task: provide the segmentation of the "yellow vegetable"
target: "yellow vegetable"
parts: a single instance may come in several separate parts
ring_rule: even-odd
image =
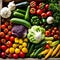
[[[23,49],[22,47],[22,52],[27,53],[28,51],[28,49],[24,47]]]
[[[23,47],[27,47],[27,43],[25,41],[22,45]]]
[[[19,45],[19,49],[21,49],[22,51],[23,46],[21,45]]]
[[[14,53],[14,49],[15,50],[12,46],[10,49],[10,53]]]
[[[47,43],[51,45],[52,43],[52,41],[46,41]]]
[[[19,42],[18,38],[15,38],[15,43],[18,43]]]
[[[49,51],[49,49],[45,49],[47,50],[42,51],[40,54],[44,55],[48,53]]]
[[[51,56],[53,56],[57,53],[60,48],[60,44],[58,44],[58,45],[54,51],[53,52]]]
[[[28,42],[28,38],[26,38],[25,37],[24,42]]]
[[[21,39],[19,39],[19,44],[23,44],[23,40]]]
[[[60,49],[55,56],[56,57],[58,57],[60,54]]]
[[[17,46],[17,44],[13,44],[13,48],[16,48]]]
[[[15,51],[16,54],[20,53],[20,49],[18,48],[16,48]]]
[[[46,59],[52,54],[53,50],[51,47],[50,49],[46,56],[45,55],[45,59]]]

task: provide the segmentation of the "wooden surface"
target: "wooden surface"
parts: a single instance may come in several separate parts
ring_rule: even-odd
[[[10,59],[8,58],[4,59],[0,58],[0,60],[46,60],[44,58],[40,59],[36,58],[27,58],[21,59],[23,58],[14,59]],[[46,59],[49,60],[60,60],[60,58],[48,58],[50,59]],[[2,7],[2,0],[0,0],[0,11]],[[0,18],[0,25],[1,23],[1,16]]]

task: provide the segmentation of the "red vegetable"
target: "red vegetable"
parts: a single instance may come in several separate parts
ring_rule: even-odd
[[[45,34],[46,36],[50,36],[50,31],[46,31]]]
[[[0,43],[5,44],[6,43],[6,39],[2,39],[1,38]]]
[[[46,16],[52,16],[52,12],[50,11],[49,10],[46,14],[48,15]]]
[[[45,48],[48,49],[50,48],[50,45],[48,44],[46,44]]]
[[[2,27],[0,28],[5,29],[6,27],[6,25],[4,24],[0,26]]]
[[[35,1],[31,1],[30,3],[30,7],[34,8],[35,6],[36,8],[36,2]]]
[[[4,29],[4,33],[8,33],[9,30],[6,28]]]
[[[57,27],[54,27],[55,32],[57,29]]]
[[[12,28],[12,26],[10,24],[8,27],[8,30],[11,30]]]
[[[58,35],[54,35],[54,37],[56,40],[60,38],[59,37]]]
[[[9,35],[5,35],[5,39],[8,40],[9,40]]]
[[[5,58],[6,56],[5,52],[2,52],[1,55],[2,58]]]
[[[46,4],[45,7],[46,10],[48,10],[49,6],[49,4]]]
[[[15,40],[14,36],[11,36],[10,39],[11,42],[14,42],[14,38]]]
[[[4,37],[5,36],[4,32],[0,32],[0,37]]]
[[[16,59],[18,58],[18,54],[13,54],[13,58]]]
[[[13,34],[12,33],[10,30],[8,33],[9,36]]]
[[[42,13],[41,16],[42,18],[46,18],[47,16],[47,14],[46,13]]]
[[[31,8],[30,11],[31,14],[36,14],[36,9],[35,8]]]
[[[59,34],[59,31],[57,29],[56,34]]]

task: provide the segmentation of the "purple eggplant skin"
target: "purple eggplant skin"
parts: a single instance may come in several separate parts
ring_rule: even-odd
[[[22,38],[26,37],[28,29],[24,26],[22,25],[14,25],[11,31],[12,31],[12,35],[13,35],[19,38]]]

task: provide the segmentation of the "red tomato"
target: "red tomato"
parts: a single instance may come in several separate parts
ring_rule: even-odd
[[[9,40],[6,44],[6,45],[8,48],[12,46],[12,42],[10,41]]]
[[[11,30],[12,28],[12,26],[10,24],[8,27],[8,30]]]
[[[2,58],[5,58],[6,56],[5,52],[2,52],[1,55]]]
[[[9,25],[9,22],[7,22],[3,23],[7,26]]]
[[[14,42],[14,38],[15,40],[14,36],[11,36],[10,39],[11,42]]]
[[[57,27],[54,27],[55,32],[57,29]]]
[[[40,3],[39,6],[40,9],[43,9],[45,4],[44,3]]]
[[[42,18],[46,18],[47,16],[47,14],[46,13],[42,13],[41,16]]]
[[[9,36],[13,34],[12,33],[10,30],[8,33]]]
[[[46,14],[48,15],[46,16],[52,16],[52,12],[50,11],[49,10]]]
[[[30,11],[31,14],[36,14],[36,9],[35,8],[31,8]]]
[[[48,44],[46,44],[45,48],[48,49],[50,48],[50,45]]]
[[[4,29],[4,33],[8,33],[9,30],[6,28]]]
[[[5,36],[4,32],[0,32],[0,37],[4,37]]]
[[[51,32],[55,34],[55,30],[51,30],[53,31]]]
[[[55,33],[51,33],[52,37],[54,34]]]
[[[43,12],[43,10],[42,9],[38,9],[37,11],[37,15],[41,15]]]
[[[18,54],[13,54],[13,58],[16,59],[18,58]]]
[[[9,53],[8,58],[12,58],[13,56],[14,55],[10,54]]]
[[[6,25],[4,24],[0,26],[2,27],[0,28],[5,29],[6,27]]]
[[[39,9],[39,6],[36,6],[36,9]]]
[[[31,1],[30,3],[30,7],[34,8],[35,6],[36,8],[36,2],[35,1]]]
[[[9,40],[9,35],[5,35],[5,39],[8,40]]]
[[[7,48],[5,45],[2,45],[1,48],[4,52]]]
[[[5,44],[6,43],[6,39],[2,39],[0,40],[2,44]]]
[[[25,57],[25,53],[23,53],[22,50],[19,54],[19,57],[24,58]]]
[[[48,31],[46,31],[45,34],[46,36],[50,36],[50,32]]]
[[[49,4],[46,4],[45,7],[46,10],[48,10],[49,6]]]
[[[56,34],[59,34],[59,31],[57,29]]]
[[[54,35],[54,37],[56,40],[60,38],[59,37],[58,35]]]

